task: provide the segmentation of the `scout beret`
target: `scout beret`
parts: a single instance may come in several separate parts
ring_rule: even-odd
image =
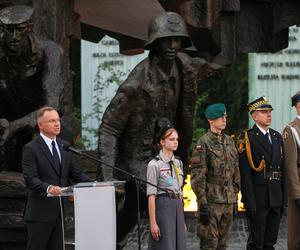
[[[247,104],[248,112],[250,112],[251,115],[252,113],[252,112],[256,111],[269,110],[273,110],[273,109],[267,98],[268,97],[263,96]]]
[[[171,128],[173,128],[173,125],[172,127],[171,123],[168,118],[163,117],[163,118],[158,119],[157,122],[156,127],[157,125],[157,132],[155,136],[155,139],[156,143],[159,143],[161,138],[166,131]]]
[[[204,113],[206,119],[215,119],[223,116],[226,115],[226,108],[224,104],[222,103],[215,103],[217,104],[213,104],[207,107]]]
[[[32,18],[33,14],[34,11],[32,7],[27,6],[23,5],[13,5],[15,6],[11,6],[1,9],[0,12],[0,22],[3,24],[7,25],[16,24],[20,24],[24,23],[28,21]]]
[[[300,92],[299,90],[296,94],[291,97],[292,105],[292,106],[296,106],[296,105],[300,100]]]

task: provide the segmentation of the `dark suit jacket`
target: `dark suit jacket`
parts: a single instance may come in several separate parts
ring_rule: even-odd
[[[271,207],[282,207],[287,205],[287,197],[286,180],[283,167],[283,144],[281,135],[276,131],[272,129],[269,129],[272,142],[272,146],[269,142],[268,139],[259,129],[255,124],[253,128],[248,130],[248,135],[251,148],[252,156],[255,167],[259,166],[260,161],[264,158],[266,162],[266,170],[258,172],[251,169],[245,150],[239,155],[240,170],[241,176],[241,181],[242,199],[247,209],[251,210],[256,208],[256,206]],[[265,172],[277,172],[281,171],[282,175],[281,180],[270,180],[265,177]]]
[[[65,187],[70,185],[70,179],[76,183],[81,182],[87,182],[91,181],[89,177],[83,173],[81,169],[76,165],[70,152],[65,151],[63,148],[63,141],[57,138],[57,143],[59,147],[61,156],[61,168],[57,169],[54,164],[53,157],[48,147],[42,137],[39,135],[32,140],[32,141],[25,145],[23,149],[22,162],[23,173],[26,185],[28,189],[28,194],[25,212],[25,220],[49,222],[54,221],[59,214],[60,209],[58,197],[47,197],[47,187],[50,185]]]

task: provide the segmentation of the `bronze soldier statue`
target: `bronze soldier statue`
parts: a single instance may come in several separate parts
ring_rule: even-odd
[[[286,185],[284,167],[284,159],[283,144],[281,134],[270,128],[272,120],[272,113],[273,108],[266,97],[261,97],[248,104],[248,110],[255,123],[253,127],[245,131],[240,138],[239,153],[239,159],[241,178],[241,182],[242,200],[245,205],[249,229],[249,236],[247,245],[247,249],[274,249],[277,240],[280,222],[284,208],[287,204]]]
[[[61,112],[61,108],[63,96],[63,81],[61,69],[61,50],[56,43],[49,41],[39,39],[33,32],[34,18],[34,9],[28,6],[17,5],[4,8],[0,10],[0,30],[1,34],[0,39],[0,131],[0,144],[1,152],[2,170],[21,170],[20,161],[21,153],[21,149],[24,144],[31,140],[36,122],[36,111],[41,107],[47,105],[53,107]]]
[[[237,200],[237,195],[240,188],[240,176],[238,162],[238,153],[233,140],[230,136],[226,135],[223,131],[226,127],[227,122],[225,105],[222,102],[208,106],[205,112],[205,116],[208,120],[211,128],[198,141],[191,160],[191,185],[197,197],[198,208],[197,215],[198,222],[197,227],[198,234],[200,238],[200,248],[212,250],[215,249],[226,249],[233,221],[234,211]]]
[[[194,106],[196,94],[196,88],[195,73],[186,56],[182,55],[179,59],[177,52],[192,45],[183,20],[177,13],[167,12],[154,17],[150,22],[148,32],[148,41],[144,47],[150,51],[149,56],[134,68],[126,80],[119,88],[104,114],[100,128],[99,150],[101,159],[113,166],[117,166],[142,178],[146,179],[146,169],[148,162],[158,153],[154,150],[155,138],[155,125],[157,120],[162,117],[168,118],[177,130],[181,137],[179,148],[176,153],[185,162],[192,137]],[[135,185],[130,181],[125,186],[127,194],[124,205],[124,209],[118,217],[117,238],[119,250],[126,244],[126,235],[136,223],[136,208]],[[123,177],[104,166],[104,180],[109,180],[113,178],[122,179]],[[142,197],[145,202],[146,197]],[[97,176],[100,178],[101,173]]]
[[[288,210],[287,214],[288,222],[288,249],[293,250],[300,249],[300,231],[299,227],[300,223],[300,154],[300,100],[300,90],[292,97],[292,104],[295,108],[297,113],[297,117],[291,122],[286,126],[283,132],[283,136],[285,167],[287,175],[288,193]]]

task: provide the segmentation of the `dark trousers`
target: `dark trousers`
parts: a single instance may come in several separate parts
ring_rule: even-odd
[[[262,249],[260,250],[274,249],[274,245],[276,244],[277,240],[280,223],[280,220],[282,215],[282,211],[281,207],[272,208],[264,207],[256,207],[256,214],[255,218],[248,218],[249,236],[247,245],[247,249],[251,250]]]
[[[27,236],[28,234],[27,243],[27,250],[62,250],[63,248],[63,235],[62,230],[61,219],[59,216],[56,221],[50,223],[44,222],[28,221],[26,222],[27,228]]]
[[[135,182],[131,181],[133,182],[126,182],[125,187],[126,194],[125,198],[124,207],[121,212],[117,214],[117,250],[119,249],[123,249],[127,242],[127,238],[128,234],[133,228],[136,225],[137,221],[137,199]],[[147,206],[147,198],[144,191],[140,190],[140,202],[141,216],[145,210],[146,212]]]

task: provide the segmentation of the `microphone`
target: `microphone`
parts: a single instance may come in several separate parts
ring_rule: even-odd
[[[66,144],[64,144],[63,147],[64,150],[75,153],[76,154],[81,155],[84,154],[80,151],[76,149],[70,145]]]

